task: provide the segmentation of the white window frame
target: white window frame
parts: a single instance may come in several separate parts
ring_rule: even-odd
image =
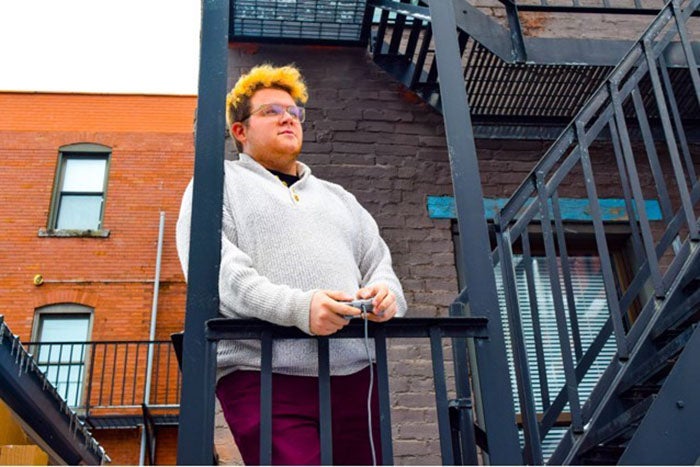
[[[103,226],[104,215],[106,200],[111,152],[111,148],[103,145],[91,143],[80,143],[59,147],[59,155],[57,164],[52,197],[47,228],[47,232],[61,232],[94,233],[106,232]],[[95,228],[58,228],[61,205],[64,196],[77,196],[97,196],[101,197],[98,222]],[[87,191],[71,192],[64,190],[67,161],[76,159],[95,160],[105,160],[105,170],[102,187],[99,191]]]
[[[78,408],[83,406],[85,397],[90,349],[88,345],[92,332],[93,316],[94,312],[93,308],[83,305],[74,303],[63,303],[59,304],[47,305],[36,309],[32,335],[34,344],[43,344],[30,346],[37,364],[70,407]],[[67,345],[47,346],[46,342],[67,342],[63,341],[48,341],[42,340],[43,327],[47,319],[55,319],[60,317],[71,318],[81,317],[87,320],[86,333],[84,340],[74,342],[83,342],[83,345]],[[78,383],[78,391],[70,386]],[[66,378],[65,385],[61,379]],[[48,352],[50,357],[45,358]],[[52,367],[58,368],[52,371]]]

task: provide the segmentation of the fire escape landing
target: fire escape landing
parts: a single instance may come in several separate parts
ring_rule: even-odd
[[[489,338],[475,346],[472,372],[479,380],[483,424],[473,423],[467,377],[464,339],[454,338],[456,373],[461,387],[454,402],[437,398],[443,463],[474,462],[477,444],[494,464],[544,463],[694,463],[700,456],[696,443],[700,408],[692,396],[700,386],[700,367],[693,355],[700,343],[696,325],[700,312],[700,254],[698,216],[700,185],[696,172],[700,101],[700,79],[697,66],[700,49],[687,28],[697,15],[700,0],[674,0],[654,10],[636,1],[628,7],[613,7],[605,0],[600,5],[524,4],[503,0],[508,27],[502,26],[464,0],[441,1],[271,2],[247,0],[220,0],[204,3],[196,155],[192,242],[183,359],[183,389],[178,462],[190,464],[211,462],[211,427],[213,418],[213,351],[222,323],[206,321],[217,316],[219,239],[223,151],[223,100],[226,90],[228,40],[369,46],[376,63],[443,114],[450,159],[457,221],[461,227],[459,249],[471,253],[458,259],[467,282],[449,311],[453,317],[488,320]],[[586,190],[608,317],[592,342],[582,345],[572,287],[572,267],[560,205],[559,189],[573,183]],[[494,219],[495,246],[493,250],[485,217],[474,138],[551,138],[555,141]],[[547,384],[545,375],[534,371],[545,362],[535,329],[535,352],[526,345],[530,329],[524,329],[517,281],[514,250],[523,251],[527,295],[533,304],[537,292],[532,286],[530,225],[538,225],[537,239],[545,251],[565,383],[548,394],[534,392]],[[532,11],[634,14],[647,15],[651,24],[636,41],[526,38],[522,34],[518,11]],[[627,284],[620,284],[615,276],[598,195],[595,143],[602,140],[610,147],[606,157],[615,159],[635,267]],[[608,342],[615,354],[586,401],[579,394],[579,383]],[[555,425],[560,424],[566,407],[568,428],[554,452],[546,460],[542,443]],[[653,192],[661,208],[661,221],[651,224],[643,195]],[[431,323],[429,335],[433,349],[440,348],[441,324]],[[506,348],[512,355],[518,395],[511,392]],[[641,166],[649,171],[653,186],[642,185]],[[277,331],[271,328],[248,338],[267,339]],[[495,265],[499,267],[502,286],[496,287]]]

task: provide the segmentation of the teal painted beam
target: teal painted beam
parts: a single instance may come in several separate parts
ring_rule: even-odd
[[[560,198],[560,207],[563,221],[592,221],[590,213],[590,204],[588,199]],[[435,219],[456,219],[456,213],[454,200],[453,196],[427,196],[427,206],[429,217]],[[624,199],[609,198],[599,200],[604,222],[629,221],[625,206]],[[485,215],[488,220],[493,220],[498,212],[509,200],[505,198],[484,198]],[[658,221],[662,220],[660,205],[657,200],[645,200],[647,215],[650,221]],[[535,198],[531,198],[528,203],[534,202]]]

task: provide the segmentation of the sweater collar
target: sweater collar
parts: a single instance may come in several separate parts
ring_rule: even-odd
[[[271,172],[249,155],[245,153],[239,153],[239,161],[257,172],[270,177],[275,177]],[[299,178],[297,184],[302,183],[311,176],[311,169],[305,164],[297,160],[297,171]]]

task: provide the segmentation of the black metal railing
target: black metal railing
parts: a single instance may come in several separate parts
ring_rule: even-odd
[[[487,339],[487,318],[457,318],[398,318],[382,324],[368,323],[362,320],[354,320],[337,333],[327,337],[314,337],[318,345],[321,463],[325,465],[332,464],[331,414],[330,409],[330,366],[329,343],[330,339],[362,338],[366,336],[374,342],[376,360],[382,459],[384,465],[394,464],[392,436],[389,373],[387,353],[387,339],[428,339],[431,353],[440,450],[444,464],[476,463],[477,457],[477,437],[472,425],[471,392],[466,374],[467,368],[466,348],[463,344],[466,338]],[[226,319],[208,320],[206,335],[209,344],[205,380],[207,387],[203,395],[205,409],[213,412],[214,400],[214,380],[216,343],[221,340],[259,340],[261,344],[261,423],[260,432],[261,446],[260,461],[263,466],[271,464],[272,449],[271,445],[272,369],[273,339],[310,339],[308,335],[295,328],[282,327],[258,320]],[[448,395],[448,377],[445,369],[444,340],[451,340],[455,365],[454,390],[452,399]],[[211,449],[211,444],[203,447],[192,439],[193,449]],[[210,452],[205,452],[202,459],[210,459]],[[213,423],[201,428],[206,431]],[[209,432],[206,439],[212,440]]]
[[[170,341],[96,341],[92,342],[28,342],[24,347],[33,355],[35,362],[68,405],[82,416],[113,415],[123,413],[140,413],[144,403],[152,409],[177,409],[179,405],[181,378],[176,357]],[[151,355],[150,372],[149,378],[149,351]]]
[[[517,125],[539,123],[545,125],[557,125],[557,133],[574,115],[610,71],[621,54],[608,64],[587,65],[583,57],[560,64],[548,63],[524,62],[526,54],[523,39],[489,18],[482,18],[481,22],[469,19],[484,14],[470,9],[469,14],[457,19],[458,37],[464,84],[467,90],[470,112],[475,123],[487,125],[502,124]],[[383,0],[371,0],[370,5],[378,14],[379,20],[374,32],[371,46],[374,61],[439,111],[443,111],[435,55],[436,47],[432,21],[428,8]],[[516,21],[510,28],[519,28]]]
[[[561,0],[557,1],[543,0],[501,0],[508,10],[511,5],[515,7],[520,11],[535,11],[555,13],[583,13],[629,15],[657,15],[664,6],[666,2],[662,0],[590,0],[586,1],[576,0]],[[697,12],[693,15],[697,16]]]
[[[519,135],[550,136],[554,139],[583,106],[633,44],[633,41],[523,37],[515,5],[505,0],[509,20],[507,28],[463,0],[463,15],[456,15],[462,71],[472,118],[482,132],[487,125],[491,131],[483,136],[491,136],[495,132],[511,138]],[[374,27],[371,48],[375,62],[441,112],[442,106],[435,55],[436,47],[430,8],[387,0],[369,0],[368,4],[379,21]],[[685,66],[674,61],[680,52],[669,52],[666,57],[669,63],[669,78],[677,87],[688,83],[677,69]],[[686,108],[684,99],[679,99],[678,114],[684,118],[698,118],[693,108]],[[648,92],[651,84],[643,81],[639,91]],[[656,16],[663,5],[659,4],[657,8],[651,10]],[[678,92],[691,92],[686,86]]]
[[[700,79],[686,24],[700,2],[675,0],[665,6],[640,39],[591,98],[507,202],[495,222],[497,247],[493,252],[494,264],[500,264],[510,331],[525,443],[525,458],[535,463],[543,462],[541,443],[568,406],[572,433],[582,433],[619,367],[611,364],[584,405],[579,389],[581,381],[608,342],[614,346],[617,360],[626,361],[646,332],[650,319],[685,264],[698,240],[698,208],[700,200],[700,184],[686,135],[691,125],[679,115],[679,106],[691,106],[696,116],[700,110]],[[601,304],[609,316],[588,347],[582,347],[578,323],[586,311],[578,309],[572,291],[571,233],[563,223],[559,196],[569,190],[585,188],[604,288]],[[537,289],[533,287],[532,269],[525,268],[526,286],[518,290],[515,274],[514,250],[521,251],[524,264],[532,264],[532,224],[540,224],[541,230],[534,235],[542,245],[546,258],[551,297],[555,311],[560,356],[566,383],[553,391],[554,398],[545,397],[543,414],[539,420],[535,401],[543,395],[533,393],[533,381],[541,388],[548,384],[541,373],[530,371],[532,367],[548,366],[547,357],[537,345],[534,357],[526,347],[526,342],[538,337],[527,335],[521,327],[523,310],[528,308],[537,322]],[[631,254],[629,278],[622,282],[612,257],[599,198],[610,195],[623,199]],[[680,43],[686,67],[669,70],[665,54]],[[679,103],[678,88],[668,76],[681,73],[686,84],[691,83],[692,93]],[[658,201],[661,221],[650,222],[646,199]],[[602,144],[601,139],[610,140],[612,144]]]

